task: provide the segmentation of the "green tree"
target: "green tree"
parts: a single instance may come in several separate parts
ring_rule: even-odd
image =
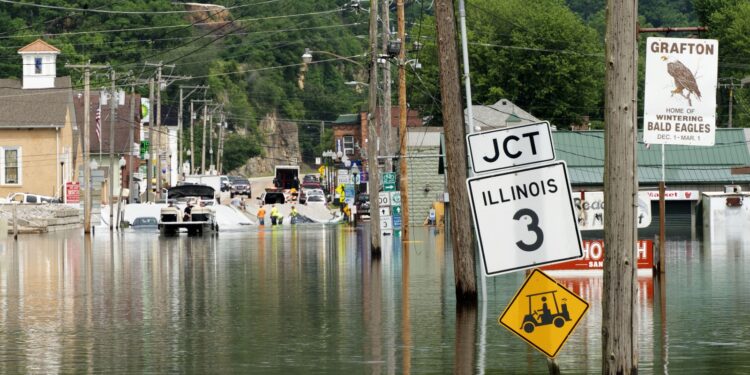
[[[587,26],[559,0],[544,0],[532,2],[520,0],[497,1],[489,0],[476,0],[468,11],[469,38],[472,42],[469,52],[471,61],[474,102],[490,104],[502,98],[507,98],[539,118],[547,119],[559,126],[566,127],[580,120],[581,116],[598,114],[602,105],[603,75],[603,47],[595,30]],[[424,52],[422,81],[427,81],[418,89],[411,93],[422,103],[434,102],[438,96],[435,45],[430,43]],[[434,21],[430,18],[422,28],[433,30]],[[433,105],[428,104],[425,111],[438,116]]]

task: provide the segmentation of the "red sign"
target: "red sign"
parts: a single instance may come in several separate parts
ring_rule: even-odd
[[[700,200],[700,195],[699,191],[667,190],[665,193],[665,200]],[[652,200],[659,200],[659,191],[647,191],[648,196]]]
[[[541,267],[542,270],[599,270],[603,269],[604,251],[604,244],[603,240],[582,240],[583,250],[583,257],[579,259],[547,266]],[[651,269],[653,266],[653,241],[649,240],[639,240],[637,246],[637,265],[639,269]]]
[[[65,188],[65,203],[80,203],[80,184],[77,182],[67,182]]]

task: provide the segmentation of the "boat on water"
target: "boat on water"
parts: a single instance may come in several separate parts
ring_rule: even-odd
[[[168,189],[167,194],[168,206],[161,207],[158,228],[162,236],[174,236],[183,231],[190,235],[201,236],[205,233],[211,233],[218,232],[218,226],[215,211],[213,207],[214,203],[215,189],[207,185],[193,184],[183,184]]]

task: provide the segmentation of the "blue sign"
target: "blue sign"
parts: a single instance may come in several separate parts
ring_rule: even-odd
[[[345,199],[348,203],[353,204],[355,200],[354,201],[355,195],[355,191],[354,184],[346,184],[345,187]]]
[[[367,183],[369,178],[369,173],[366,171],[362,171],[360,175],[360,183]]]
[[[393,228],[396,229],[401,228],[402,222],[402,218],[399,214],[398,216],[394,216],[392,217],[393,223]]]

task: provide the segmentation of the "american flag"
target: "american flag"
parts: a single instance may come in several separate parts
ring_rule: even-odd
[[[100,105],[97,109],[95,117],[95,129],[98,141],[98,142],[101,146],[101,107]]]

